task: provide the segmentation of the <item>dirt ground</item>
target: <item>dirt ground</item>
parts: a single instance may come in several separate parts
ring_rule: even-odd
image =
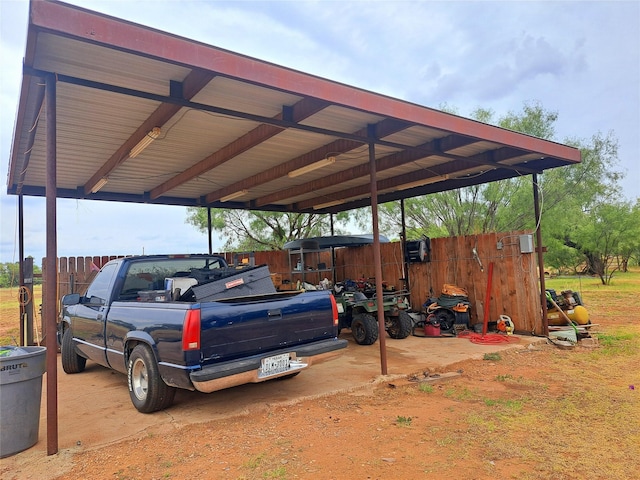
[[[411,337],[396,341],[387,338],[389,375],[379,376],[379,346],[362,347],[351,343],[343,356],[289,380],[247,385],[208,395],[179,391],[173,408],[151,415],[138,414],[129,402],[125,377],[92,364],[80,375],[59,374],[60,451],[55,455],[46,456],[46,413],[43,406],[39,442],[29,450],[1,460],[0,476],[4,479],[172,479],[195,478],[230,479],[385,479],[390,478],[455,479],[626,479],[638,474],[640,462],[638,351],[613,359],[596,355],[601,347],[581,346],[566,351],[537,338],[526,337],[514,345],[475,345],[465,339],[430,339]],[[604,311],[591,314],[601,333],[627,327],[639,335],[640,312],[637,308],[622,315]],[[588,367],[603,360],[615,373]],[[592,398],[594,410],[580,407],[583,398]],[[599,441],[615,443],[616,448],[598,448]],[[606,404],[597,403],[606,391]]]

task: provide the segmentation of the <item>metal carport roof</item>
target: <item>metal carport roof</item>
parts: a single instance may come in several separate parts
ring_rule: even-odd
[[[179,205],[308,212],[339,211],[371,204],[371,190],[368,145],[374,143],[378,195],[381,202],[534,173],[580,161],[579,150],[316,77],[59,2],[41,1],[31,3],[23,79],[6,191],[11,194],[45,196],[46,112],[44,77],[54,74],[57,86],[57,197]],[[130,150],[156,128],[157,137],[136,157],[130,156]],[[324,160],[324,166],[295,177],[290,174],[298,168]]]
[[[31,1],[22,83],[7,181],[8,194],[47,197],[47,253],[44,278],[51,285],[56,281],[56,198],[92,199],[157,204],[330,213],[371,205],[377,239],[377,203],[520,176],[580,162],[580,152],[574,148],[503,129],[296,71],[56,1]],[[47,333],[47,426],[48,454],[57,453],[57,376],[55,328],[57,299],[55,289],[48,288],[44,300],[44,321]],[[381,277],[378,243],[375,258],[377,277]],[[384,325],[379,347],[384,358]]]

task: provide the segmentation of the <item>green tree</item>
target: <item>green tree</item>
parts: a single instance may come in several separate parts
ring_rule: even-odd
[[[629,227],[624,239],[621,241],[620,252],[620,261],[622,265],[621,270],[626,272],[630,263],[634,265],[640,265],[640,199],[637,199],[635,204],[631,206],[630,215],[628,222]]]
[[[296,239],[331,234],[330,217],[326,214],[304,214],[288,212],[271,212],[230,209],[211,209],[211,216],[212,230],[220,234],[225,241],[224,248],[228,250],[245,251],[280,250],[286,242]],[[207,208],[188,208],[188,215],[187,222],[195,226],[203,233],[207,233]],[[348,214],[344,213],[336,215],[336,223],[348,219]]]
[[[20,274],[20,267],[19,262],[11,263],[7,262],[5,263],[0,263],[0,288],[16,287],[19,286]],[[41,270],[39,266],[34,264],[33,269],[35,274],[41,273]],[[33,282],[36,284],[41,284],[41,279],[36,277]]]
[[[543,200],[543,239],[549,251],[545,258],[550,265],[560,269],[572,267],[586,273],[594,274],[606,279],[611,280],[606,271],[606,262],[602,262],[611,252],[596,249],[605,245],[601,242],[584,242],[584,225],[591,225],[595,218],[600,218],[608,212],[603,206],[617,204],[622,202],[617,184],[623,175],[616,170],[618,150],[618,141],[610,131],[606,136],[600,133],[594,134],[588,144],[578,140],[566,141],[581,149],[582,163],[570,167],[549,170],[540,178]],[[607,224],[597,223],[593,227],[603,228]],[[619,228],[617,222],[612,221],[611,227]],[[592,228],[591,233],[597,234]]]
[[[4,288],[18,285],[19,279],[19,263],[0,263],[0,287]]]
[[[593,273],[599,276],[603,285],[609,284],[615,272],[623,268],[625,252],[637,251],[640,246],[640,223],[637,218],[638,212],[628,202],[608,203],[602,202],[593,206],[588,215],[584,217],[583,222],[575,228],[567,242],[571,246],[584,255]]]

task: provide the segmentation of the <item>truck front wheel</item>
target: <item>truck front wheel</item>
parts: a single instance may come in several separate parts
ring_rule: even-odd
[[[66,327],[64,331],[62,339],[61,352],[61,362],[64,372],[68,374],[80,373],[80,372],[84,371],[86,364],[86,359],[76,353],[72,332],[70,327]]]
[[[143,413],[150,413],[161,410],[168,407],[172,404],[175,394],[177,388],[166,385],[160,375],[158,367],[154,357],[149,347],[141,344],[136,346],[131,353],[127,367],[128,386],[131,400],[137,410]]]
[[[378,324],[376,319],[372,315],[366,314],[359,314],[354,316],[351,325],[352,334],[356,342],[361,345],[372,345],[378,338]]]

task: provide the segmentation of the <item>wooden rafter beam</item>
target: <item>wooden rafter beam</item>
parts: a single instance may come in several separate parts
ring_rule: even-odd
[[[323,189],[340,183],[369,175],[370,167],[367,162],[349,169],[333,173],[325,177],[258,198],[254,201],[252,206],[258,207],[301,195],[314,191],[319,191]],[[377,159],[375,169],[379,172],[432,156],[447,156],[446,152],[442,151],[438,147],[443,144],[451,148],[458,148],[464,145],[461,141],[453,142],[447,137],[439,139],[428,142],[413,149],[408,149]],[[474,143],[476,139],[466,139],[466,144]],[[450,156],[457,160],[463,157]],[[317,201],[309,206],[322,202]]]
[[[293,170],[315,162],[332,154],[345,153],[361,146],[367,142],[366,134],[368,129],[364,128],[351,135],[362,137],[362,141],[343,139],[336,140],[274,167],[242,180],[233,184],[209,193],[205,198],[205,203],[211,203],[225,196],[241,190],[250,189],[285,176]],[[407,123],[386,119],[375,125],[376,135],[382,138],[407,128]]]
[[[283,131],[285,127],[267,124],[262,124],[238,138],[160,185],[151,190],[150,195],[151,200],[157,198],[169,191],[225,163],[244,152],[256,146]],[[298,122],[318,112],[327,107],[327,103],[311,98],[304,98],[294,105],[291,110],[291,121]],[[279,112],[273,119],[283,120],[283,113]],[[207,200],[209,203],[225,195],[221,195],[213,200]],[[212,198],[216,195],[209,194]]]
[[[420,173],[412,172],[377,181],[377,187],[380,192],[391,189],[401,189],[403,185],[422,180],[427,184],[431,179],[453,175],[465,170],[476,168],[480,165],[490,166],[488,170],[495,169],[517,170],[524,174],[532,173],[532,170],[522,165],[502,165],[490,160],[497,156],[503,162],[523,155],[522,151],[515,149],[499,149],[495,151],[485,152],[468,158],[460,157],[455,161],[440,164],[432,166]],[[331,201],[339,201],[361,196],[368,196],[370,192],[370,186],[368,182],[358,186],[330,193]],[[381,171],[392,166],[400,166],[400,157],[411,152],[400,152],[378,160],[380,166],[376,171]],[[309,209],[320,204],[328,202],[327,195],[319,195],[319,196],[296,203],[294,208],[302,210]],[[369,169],[367,164],[357,167],[359,173]],[[323,188],[340,183],[336,182],[324,184]],[[402,163],[407,163],[411,161],[410,157],[406,157]],[[317,188],[306,191],[319,191],[321,186],[317,185]],[[346,181],[357,177],[345,178],[341,181]],[[429,144],[425,144],[421,147],[425,148]],[[433,154],[439,156],[437,152]]]
[[[161,127],[175,115],[182,107],[178,104],[162,103],[158,107],[115,152],[93,175],[84,185],[84,190],[85,194],[89,194],[98,183],[103,179],[108,177],[114,170],[128,159],[130,150],[137,144],[155,127]],[[192,70],[187,76],[182,83],[182,93],[184,98],[188,100],[192,98],[214,78],[215,74],[208,72],[204,72],[197,70]]]

